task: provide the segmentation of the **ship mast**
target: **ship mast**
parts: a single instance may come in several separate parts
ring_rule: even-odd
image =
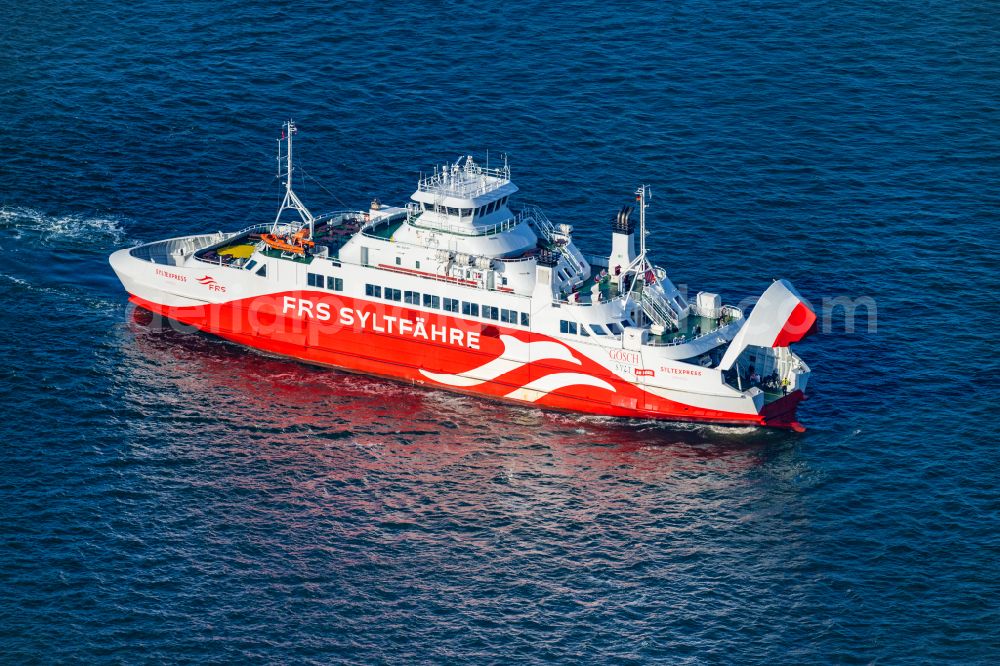
[[[624,272],[624,274],[631,272],[638,274],[642,273],[652,267],[646,259],[646,208],[649,206],[648,201],[651,197],[651,192],[648,186],[644,184],[635,191],[636,199],[639,205],[640,218],[639,223],[639,232],[640,250],[635,258]]]
[[[286,210],[295,210],[301,219],[303,225],[309,225],[309,238],[313,238],[315,218],[292,190],[293,170],[293,136],[297,131],[295,122],[291,119],[283,124],[282,137],[278,140],[278,154],[277,158],[278,168],[277,178],[285,177],[285,196],[278,210],[272,229],[272,234],[277,233],[282,213]],[[287,141],[287,145],[283,157],[282,152],[282,140]],[[284,166],[284,173],[281,172]],[[282,163],[284,156],[284,165]]]

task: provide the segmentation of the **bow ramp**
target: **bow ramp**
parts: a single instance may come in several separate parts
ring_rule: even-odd
[[[767,385],[770,377],[773,395],[765,394],[767,403],[779,400],[779,396],[799,396],[799,400],[804,399],[804,394],[811,370],[788,346],[816,331],[817,317],[815,312],[787,280],[781,279],[776,281],[764,292],[746,321],[728,347],[717,367],[723,372],[724,381],[742,392],[761,384]]]

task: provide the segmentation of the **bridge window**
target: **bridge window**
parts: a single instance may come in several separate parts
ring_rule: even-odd
[[[404,299],[407,304],[416,305],[420,305],[420,293],[413,291],[406,291],[404,295]]]
[[[462,313],[466,315],[478,317],[479,315],[479,305],[475,303],[462,302]]]
[[[427,308],[440,309],[440,299],[437,295],[423,294],[423,306]]]
[[[343,291],[344,287],[344,283],[342,278],[328,276],[326,279],[327,284],[326,287],[327,289],[335,291]]]
[[[597,335],[602,336],[607,335],[607,331],[599,324],[591,324],[590,327],[593,332]]]
[[[457,299],[453,299],[445,297],[443,300],[444,310],[451,312],[459,312],[459,302]]]
[[[257,260],[250,260],[245,267],[245,270],[251,270],[257,264]]]
[[[458,209],[454,207],[448,207],[447,210],[449,215],[456,216],[458,215]]]
[[[266,277],[267,273],[267,266],[266,264],[262,264],[255,274],[262,277]]]
[[[576,335],[578,331],[577,323],[565,320],[560,320],[560,332],[564,334],[571,334]]]
[[[384,290],[386,300],[401,301],[401,290],[387,287]]]
[[[612,322],[607,324],[608,329],[610,330],[612,334],[616,335],[620,335],[623,333],[623,329],[616,322]]]

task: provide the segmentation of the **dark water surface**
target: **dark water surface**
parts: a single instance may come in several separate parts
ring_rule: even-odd
[[[538,663],[664,660],[669,663],[997,663],[1000,659],[996,298],[1000,151],[1000,22],[994,2],[744,2],[508,3],[475,3],[5,3],[0,34],[0,319],[0,393],[5,415],[0,460],[0,662]],[[209,338],[177,334],[131,308],[105,261],[111,250],[138,242],[268,220],[278,201],[272,153],[282,119],[299,121],[300,193],[314,211],[406,200],[420,170],[464,153],[509,152],[521,201],[540,204],[592,251],[608,251],[610,217],[641,181],[653,188],[649,245],[676,282],[723,293],[730,303],[760,293],[773,277],[787,276],[819,308],[824,298],[875,299],[877,331],[862,313],[850,335],[842,312],[798,350],[815,371],[810,400],[800,409],[805,435],[577,417],[508,406],[270,359]]]

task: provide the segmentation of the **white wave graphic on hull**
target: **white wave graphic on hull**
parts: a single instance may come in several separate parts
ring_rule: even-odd
[[[501,356],[477,368],[468,371],[460,375],[434,373],[421,369],[423,375],[439,383],[457,387],[469,387],[478,385],[520,368],[533,361],[544,360],[561,360],[581,365],[581,361],[574,357],[567,347],[558,343],[547,341],[540,341],[527,343],[508,335],[501,335],[500,339],[505,348]]]
[[[505,348],[501,356],[477,368],[468,371],[461,375],[432,373],[422,369],[421,374],[441,384],[458,387],[472,387],[494,379],[524,366],[533,361],[546,360],[560,360],[582,365],[581,361],[573,356],[568,347],[559,343],[548,341],[540,341],[527,343],[508,335],[501,335],[500,339]],[[551,392],[565,387],[577,385],[587,385],[615,392],[615,388],[605,381],[590,375],[578,373],[553,373],[536,379],[506,395],[506,397],[527,402],[535,402]]]
[[[504,397],[530,402],[535,402],[553,391],[570,386],[587,385],[608,390],[612,392],[616,392],[615,388],[605,381],[593,376],[577,373],[557,373],[544,376],[534,380],[522,387],[509,393]]]

